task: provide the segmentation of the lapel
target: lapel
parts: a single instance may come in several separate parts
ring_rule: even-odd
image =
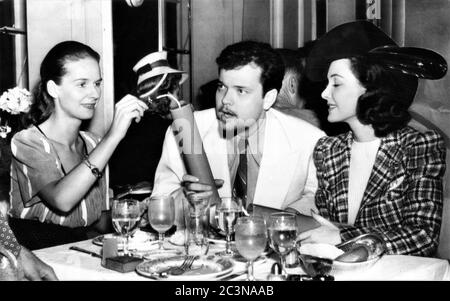
[[[333,216],[336,221],[347,222],[348,218],[348,194],[349,172],[351,150],[351,146],[353,142],[353,137],[352,132],[348,132],[346,135],[338,136],[340,139],[339,143],[327,152],[327,156],[324,157],[324,162],[326,162],[325,170],[323,172],[326,176],[329,186],[334,193],[328,205],[330,214]]]
[[[395,131],[387,136],[382,138],[375,162],[365,190],[358,215],[355,222],[358,220],[359,216],[363,209],[363,207],[373,202],[376,202],[379,197],[379,195],[387,191],[394,177],[401,165],[401,161],[403,154],[399,140]]]
[[[275,114],[269,110],[267,116],[264,140],[264,147],[256,185],[253,204],[281,209],[290,185],[290,181],[293,177],[295,169],[295,164],[297,157],[297,153],[290,143],[285,128]]]
[[[224,180],[224,184],[218,191],[220,197],[231,197],[231,186],[230,173],[228,165],[228,161],[227,146],[226,139],[223,138],[219,132],[217,119],[214,116],[214,120],[211,124],[206,130],[202,136],[203,145],[209,162],[211,167],[212,172],[215,179],[220,179]],[[203,126],[199,125],[199,129]]]

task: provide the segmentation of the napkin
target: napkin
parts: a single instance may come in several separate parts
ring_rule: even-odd
[[[318,257],[331,259],[333,260],[344,253],[344,251],[340,250],[340,249],[333,245],[322,243],[309,243],[305,244],[302,244],[298,250],[300,254],[310,255]]]

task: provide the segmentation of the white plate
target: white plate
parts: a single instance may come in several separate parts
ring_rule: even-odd
[[[161,278],[157,276],[158,273],[165,270],[170,267],[175,266],[179,266],[184,262],[185,255],[168,258],[163,258],[149,261],[145,261],[139,264],[136,268],[137,273],[143,276],[159,280],[191,280],[195,281],[200,280],[216,279],[233,271],[234,263],[232,260],[212,255],[207,256],[203,256],[195,260],[190,270],[181,275],[176,276],[174,275],[170,275],[166,278]]]
[[[145,231],[137,230],[131,238],[130,236],[128,248],[131,250],[133,249],[142,250],[154,249],[156,247],[152,246],[156,243],[156,235]],[[92,241],[93,244],[100,246],[102,246],[105,238],[113,238],[117,239],[118,245],[118,249],[123,249],[123,243],[126,239],[116,233],[110,233],[108,234],[102,235],[95,237]]]
[[[142,257],[146,260],[153,260],[172,257],[182,255],[183,253],[182,251],[174,249],[165,249],[161,250],[159,249],[155,249],[157,250],[153,250],[146,252],[142,252]]]

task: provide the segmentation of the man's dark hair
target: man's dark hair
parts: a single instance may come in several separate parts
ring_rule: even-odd
[[[230,70],[253,63],[262,69],[260,81],[263,87],[263,95],[273,89],[279,91],[282,85],[282,81],[284,76],[284,65],[280,56],[269,44],[255,41],[243,41],[227,46],[216,60],[219,72],[223,69],[226,70]]]

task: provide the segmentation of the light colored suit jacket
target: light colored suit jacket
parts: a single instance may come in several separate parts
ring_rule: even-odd
[[[270,108],[266,113],[266,123],[263,154],[260,166],[254,197],[253,204],[278,209],[292,208],[300,212],[310,215],[310,209],[315,208],[314,195],[317,188],[316,172],[312,156],[316,141],[325,135],[323,131],[305,121],[282,113]],[[232,195],[232,183],[228,163],[227,142],[219,132],[218,122],[214,108],[202,111],[195,112],[195,118],[203,144],[214,178],[224,180],[224,185],[218,191],[220,197],[228,197]],[[170,126],[165,137],[161,158],[156,171],[153,194],[160,194],[179,193],[174,197],[179,198],[182,177],[186,171]]]

